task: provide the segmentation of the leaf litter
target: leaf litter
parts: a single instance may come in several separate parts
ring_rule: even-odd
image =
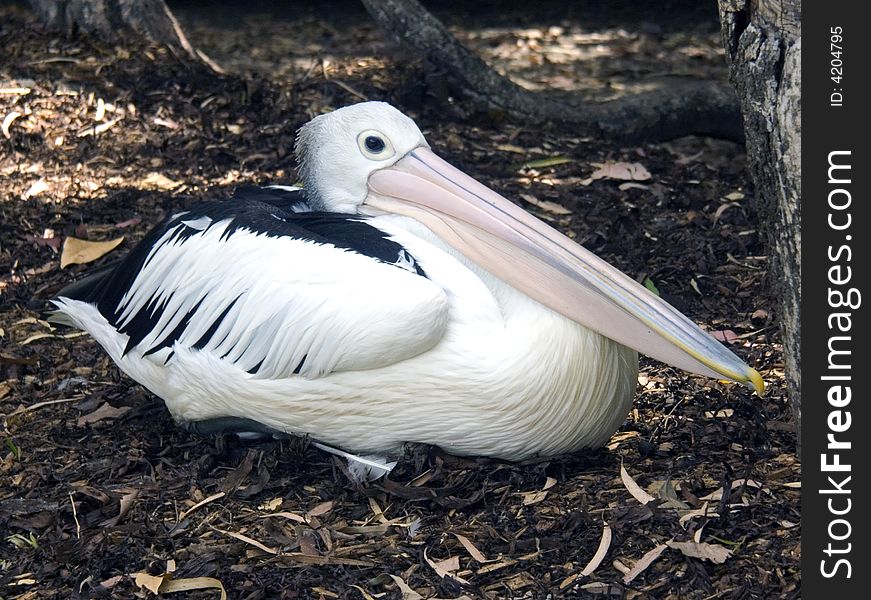
[[[504,596],[643,594],[653,597],[699,598],[733,588],[758,597],[796,597],[798,527],[784,529],[779,523],[797,521],[798,492],[779,483],[799,480],[793,431],[760,427],[757,423],[789,420],[776,374],[781,364],[777,333],[750,325],[750,316],[767,304],[761,293],[766,263],[756,228],[752,193],[727,199],[734,190],[749,190],[739,147],[688,138],[668,145],[691,159],[680,165],[664,146],[645,144],[643,155],[600,139],[578,140],[570,133],[464,116],[398,95],[423,79],[421,64],[390,61],[381,35],[359,13],[349,24],[319,13],[294,22],[248,14],[230,31],[185,23],[198,46],[231,48],[220,61],[267,65],[269,76],[216,75],[156,47],[100,47],[81,37],[55,39],[16,15],[0,40],[28,65],[0,87],[28,91],[0,95],[0,116],[18,111],[0,158],[0,178],[13,202],[0,202],[0,327],[3,331],[0,377],[6,441],[0,460],[0,538],[33,533],[40,548],[73,548],[66,563],[26,544],[0,582],[34,581],[19,588],[48,596],[72,589],[128,597],[147,592],[121,573],[135,573],[173,548],[173,580],[212,577],[233,597],[278,597],[288,588],[307,596],[404,594],[394,576],[418,596],[489,598]],[[405,457],[387,479],[360,485],[350,482],[333,461],[303,441],[269,441],[223,494],[221,486],[249,452],[233,438],[202,438],[177,428],[161,403],[123,377],[87,337],[52,339],[38,322],[14,323],[38,313],[40,302],[94,264],[59,266],[53,245],[67,237],[111,239],[122,229],[129,247],[163,216],[200,200],[229,194],[237,184],[296,181],[291,150],[296,127],[318,112],[357,100],[336,82],[403,107],[421,124],[434,148],[455,153],[465,170],[517,201],[523,194],[564,207],[532,206],[556,226],[634,277],[648,272],[658,287],[687,304],[681,309],[699,322],[746,337],[734,347],[773,383],[771,394],[751,403],[726,385],[681,375],[643,358],[643,387],[625,424],[607,448],[521,465],[451,458],[428,450]],[[646,50],[626,51],[646,35],[628,30],[585,46],[592,32],[568,23],[560,33],[533,25],[483,34],[460,24],[459,35],[490,58],[510,47],[526,57],[554,57],[533,71],[557,83],[581,62],[556,62],[584,48],[615,47],[622,53],[597,63],[620,77]],[[624,588],[623,574],[607,557],[642,557],[659,539],[703,542],[744,539],[721,565],[671,548]],[[679,522],[687,512],[662,506],[661,487],[648,493],[657,501],[640,507],[620,480],[621,461],[639,482],[673,481],[679,499],[702,514]],[[618,185],[582,186],[585,165],[637,161],[658,181],[613,179]],[[716,516],[720,500],[698,500],[741,478],[759,482],[771,492],[749,485]],[[103,405],[131,408],[121,419],[106,418],[80,429],[76,420]],[[605,538],[603,518],[612,532],[605,555],[591,573],[581,576]],[[73,403],[56,385],[72,376],[86,380]],[[74,495],[80,540],[67,494],[70,481],[81,481],[94,491]],[[518,163],[560,156],[572,160],[517,172]],[[697,38],[667,31],[661,36],[682,48],[700,45]],[[441,576],[422,559],[423,552],[445,568],[468,583]],[[709,232],[721,199],[742,204],[741,210],[724,210]],[[464,536],[489,562],[482,564],[454,533]],[[328,78],[308,65],[329,57]],[[42,178],[47,188],[22,201],[28,189]],[[47,48],[75,62],[44,61]],[[730,417],[705,418],[726,407],[734,410]],[[307,516],[315,507],[331,502],[331,511]],[[584,28],[607,27],[585,15]],[[76,135],[116,121],[96,135]],[[723,70],[719,56],[711,55],[710,68]],[[237,52],[259,43],[262,54]],[[650,185],[650,190],[619,187],[625,183]],[[705,296],[693,292],[690,280],[701,283]],[[758,577],[759,567],[783,577]],[[499,59],[518,66],[508,51]]]

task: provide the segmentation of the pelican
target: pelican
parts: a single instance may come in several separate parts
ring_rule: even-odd
[[[303,188],[276,186],[241,191],[229,199],[209,202],[174,215],[157,225],[120,263],[74,283],[54,298],[55,320],[88,331],[126,374],[164,400],[176,422],[199,431],[276,432],[309,437],[326,447],[353,456],[398,454],[406,442],[431,444],[457,455],[491,456],[514,461],[602,446],[626,419],[636,388],[639,352],[692,373],[744,383],[761,394],[765,386],[759,374],[670,305],[581,246],[435,155],[415,122],[387,103],[366,101],[316,117],[299,129],[295,147]]]

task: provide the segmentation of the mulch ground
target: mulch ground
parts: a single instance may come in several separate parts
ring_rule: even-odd
[[[158,47],[131,41],[117,46],[44,32],[22,8],[0,7],[0,414],[0,598],[143,598],[196,588],[174,597],[219,598],[221,585],[230,598],[595,598],[800,598],[800,471],[783,383],[781,351],[772,300],[766,294],[766,262],[742,147],[728,142],[693,137],[660,144],[621,145],[450,108],[425,66],[390,49],[357,6],[351,3],[338,17],[311,10],[301,15],[241,15],[178,9],[193,42],[228,70],[224,76]],[[600,450],[518,464],[450,457],[433,448],[413,447],[387,479],[363,486],[352,483],[339,463],[302,440],[245,446],[232,437],[202,438],[175,427],[162,402],[122,375],[89,337],[54,333],[38,318],[48,297],[80,274],[118,257],[164,215],[204,198],[226,196],[239,184],[295,181],[292,145],[296,127],[320,112],[364,98],[389,100],[414,117],[437,152],[652,287],[761,371],[769,387],[763,399],[740,387],[689,375],[643,358],[636,402],[622,429]],[[672,14],[597,13],[588,21],[579,7],[543,25],[522,12],[484,4],[479,14],[444,13],[459,37],[523,85],[611,97],[668,76],[725,77],[714,15],[691,13],[673,27]],[[67,236],[96,240],[124,239],[119,248],[91,264],[60,267],[60,252]],[[621,178],[618,161],[642,166],[650,177]]]

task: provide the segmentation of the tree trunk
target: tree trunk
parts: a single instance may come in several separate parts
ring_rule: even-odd
[[[40,20],[48,27],[72,32],[75,28],[114,43],[131,31],[144,36],[156,42],[183,49],[191,57],[209,62],[207,58],[192,47],[171,11],[163,0],[29,0],[30,5]]]
[[[801,55],[800,0],[718,0],[724,43],[730,68],[730,78],[737,89],[743,115],[749,165],[756,188],[760,219],[766,235],[772,285],[779,302],[778,316],[782,333],[787,391],[797,430],[799,455],[801,450],[800,327],[801,280],[801,216],[800,209],[801,187],[801,160],[800,59]]]
[[[561,123],[571,125],[579,135],[596,135],[625,140],[652,139],[666,139],[694,133],[743,140],[738,103],[730,86],[716,82],[688,81],[672,82],[665,88],[622,98],[607,103],[588,105],[565,102],[543,94],[523,89],[501,75],[464,47],[439,20],[432,15],[416,0],[362,0],[363,4],[381,28],[402,46],[410,49],[438,69],[446,73],[452,86],[468,104],[487,110],[495,110],[532,123]]]

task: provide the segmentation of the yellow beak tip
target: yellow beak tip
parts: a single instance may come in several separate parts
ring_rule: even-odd
[[[754,369],[750,368],[749,370],[747,382],[748,386],[752,387],[759,396],[764,395],[765,389],[765,384],[763,379],[759,373]]]

